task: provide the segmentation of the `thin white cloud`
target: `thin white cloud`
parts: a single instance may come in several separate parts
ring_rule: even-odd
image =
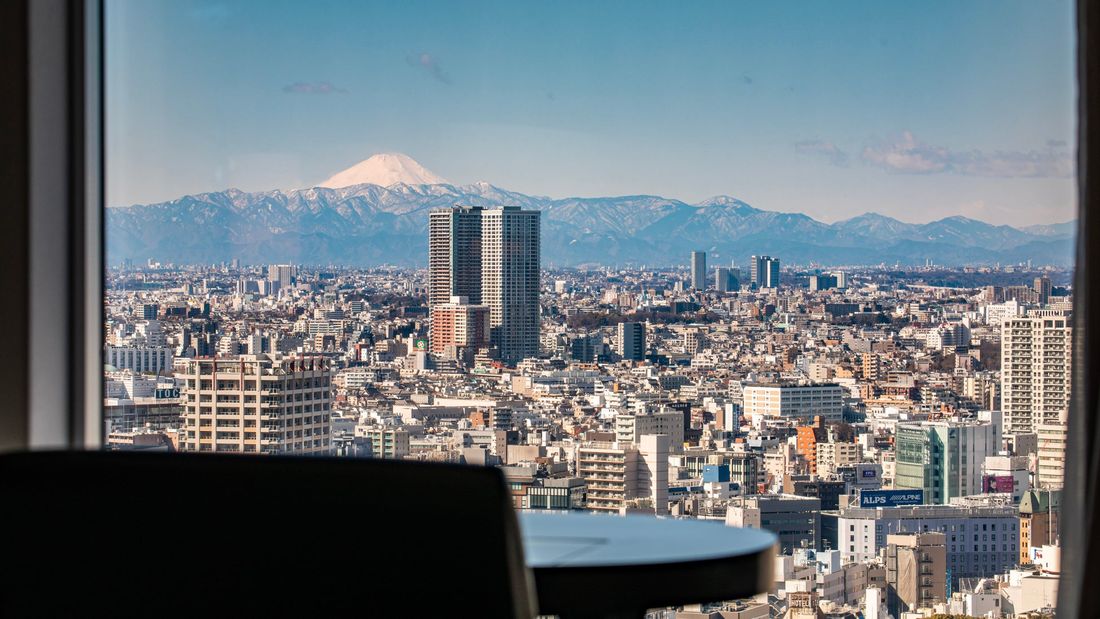
[[[319,82],[298,82],[284,86],[282,90],[286,93],[297,94],[346,94],[348,90],[338,87],[327,81],[321,81]]]
[[[980,150],[956,151],[947,148],[923,143],[906,130],[898,139],[865,147],[860,158],[864,163],[881,168],[891,173],[908,174],[935,174],[944,173],[968,176],[1011,178],[1030,178],[1071,177],[1074,173],[1074,163],[1064,143],[1050,141],[1043,150],[985,152]]]
[[[840,166],[845,166],[849,163],[849,158],[848,154],[837,147],[834,143],[820,140],[810,140],[795,143],[795,150],[800,154],[814,156],[823,158],[833,165]]]

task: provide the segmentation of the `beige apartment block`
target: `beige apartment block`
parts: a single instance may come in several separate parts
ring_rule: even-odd
[[[185,433],[180,449],[195,452],[328,455],[331,451],[330,413],[333,371],[325,359],[318,357],[285,357],[274,353],[223,358],[192,359],[177,365],[176,378],[184,383],[181,392]]]

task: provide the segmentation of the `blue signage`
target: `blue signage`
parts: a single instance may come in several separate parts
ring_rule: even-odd
[[[893,507],[912,505],[922,505],[924,502],[923,490],[865,490],[860,493],[860,508]]]
[[[876,469],[862,469],[862,478],[872,478],[876,477]]]

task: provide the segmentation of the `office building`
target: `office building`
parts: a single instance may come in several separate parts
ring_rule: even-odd
[[[480,207],[459,207],[433,210],[429,215],[429,303],[432,310],[458,296],[466,297],[470,304],[488,306],[490,315],[489,339],[503,362],[513,365],[525,358],[537,357],[539,337],[540,216],[540,212],[512,206],[485,209]]]
[[[1040,305],[1048,305],[1052,291],[1052,283],[1049,277],[1045,276],[1041,276],[1034,279],[1033,287],[1038,296],[1038,301]]]
[[[293,285],[298,271],[294,265],[286,264],[273,264],[268,266],[267,271],[267,281],[276,285],[280,289],[286,289]]]
[[[1000,419],[994,419],[989,422],[961,421],[941,421],[897,424],[896,441],[895,488],[922,490],[927,504],[947,504],[953,498],[982,493],[982,466],[987,456],[994,456],[1002,449]]]
[[[804,385],[792,384],[758,384],[745,386],[743,390],[743,413],[746,417],[754,415],[795,419],[811,420],[816,416],[826,420],[840,421],[843,416],[845,391],[840,385],[829,383]]]
[[[546,510],[576,510],[585,509],[587,488],[585,480],[579,477],[565,477],[561,478],[537,478],[533,484],[527,486],[525,507],[529,509]]]
[[[752,256],[750,263],[751,284],[753,288],[778,288],[780,281],[780,262],[778,258],[774,258],[766,256]]]
[[[622,322],[617,325],[616,353],[624,360],[637,361],[644,360],[646,347],[646,330],[645,323],[635,322]]]
[[[691,254],[691,287],[697,290],[702,290],[706,289],[706,253],[703,251],[693,251]]]
[[[809,289],[812,291],[819,291],[831,289],[838,287],[838,282],[836,277],[832,275],[825,275],[820,274],[816,275],[811,275],[809,279]]]
[[[173,350],[166,346],[115,346],[107,345],[105,349],[105,364],[119,370],[130,370],[136,373],[166,374],[172,372],[174,355]]]
[[[602,334],[598,331],[578,334],[569,337],[569,355],[572,360],[581,363],[594,363],[602,358],[606,358],[605,347]]]
[[[278,355],[244,355],[240,357],[190,360],[175,377],[182,382],[183,418],[186,436],[181,449],[188,451],[241,453],[329,455],[331,451],[330,413],[333,371],[322,357],[295,358]]]
[[[821,550],[821,499],[781,494],[783,495],[759,495],[739,498],[732,501],[727,509],[726,522],[728,526],[768,529],[779,537],[780,553],[789,554],[798,549],[806,548],[817,550]]]
[[[431,352],[455,358],[461,357],[464,351],[473,351],[489,346],[490,324],[490,311],[488,306],[470,304],[467,297],[455,296],[447,303],[440,304],[432,308],[430,348]]]
[[[936,532],[944,533],[947,559],[948,580],[956,590],[960,578],[985,577],[1004,572],[1016,564],[1019,556],[1019,522],[1015,506],[986,506],[925,505],[913,506],[865,508],[848,508],[823,516],[836,539],[829,539],[842,553],[842,562],[861,562],[874,559],[887,544],[887,536],[894,534]]]
[[[1002,323],[1001,342],[1001,366],[1002,378],[1001,399],[1005,422],[1004,434],[1010,436],[1035,432],[1039,425],[1061,422],[1068,410],[1071,386],[1072,330],[1070,315],[1063,310],[1031,310],[1026,316],[1005,318]]]
[[[919,608],[931,608],[933,604],[945,602],[947,598],[945,534],[930,532],[904,535],[888,535],[886,558],[887,582],[887,607],[894,616],[901,616],[902,612],[915,611]]]
[[[740,290],[740,273],[738,269],[723,267],[719,267],[715,269],[715,289],[719,292],[736,292]]]
[[[687,328],[682,333],[682,337],[684,353],[693,355],[699,353],[704,349],[706,342],[706,335],[703,329],[697,328]]]

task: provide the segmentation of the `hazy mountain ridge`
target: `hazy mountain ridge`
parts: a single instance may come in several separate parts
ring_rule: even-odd
[[[126,257],[140,263],[148,258],[181,263],[212,263],[238,258],[247,263],[290,261],[310,264],[335,263],[361,266],[385,263],[423,266],[426,262],[428,210],[458,204],[485,206],[508,204],[543,210],[543,264],[567,266],[586,263],[668,265],[685,263],[691,249],[708,250],[710,264],[746,264],[750,254],[776,254],[786,263],[859,264],[919,264],[930,258],[938,264],[1014,263],[1030,259],[1039,264],[1072,265],[1074,222],[1021,229],[954,216],[925,224],[910,224],[872,212],[828,225],[803,214],[765,211],[728,196],[719,196],[694,204],[651,195],[554,199],[508,191],[486,183],[421,185],[398,183],[387,187],[367,183],[335,189],[317,187],[292,191],[243,192],[235,189],[191,195],[164,203],[109,208],[106,217],[108,262],[114,265]]]

